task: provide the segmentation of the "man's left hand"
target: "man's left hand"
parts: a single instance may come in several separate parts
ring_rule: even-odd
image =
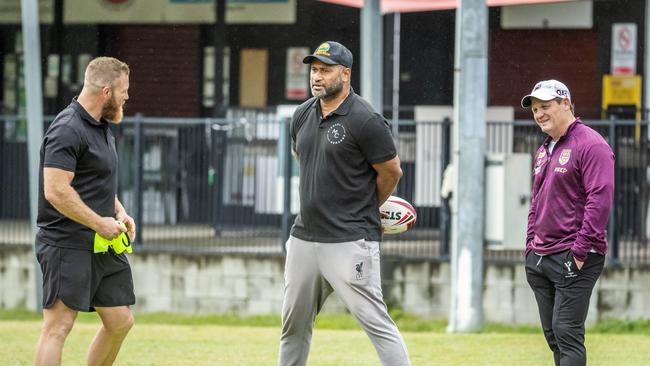
[[[123,212],[116,215],[116,220],[120,221],[125,224],[125,225],[127,229],[127,234],[131,243],[134,241],[136,237],[136,225],[132,217],[131,217],[124,212]]]
[[[578,269],[579,271],[583,266],[584,262],[582,261],[577,260],[575,257],[573,257],[574,261],[575,262]]]

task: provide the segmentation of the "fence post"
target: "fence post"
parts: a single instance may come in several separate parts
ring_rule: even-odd
[[[211,128],[211,148],[213,175],[213,183],[212,190],[213,206],[212,210],[213,214],[213,227],[216,235],[220,235],[222,230],[223,198],[223,193],[225,170],[225,161],[228,141],[227,136],[228,125],[220,126],[217,121]]]
[[[616,221],[617,215],[617,203],[620,190],[618,185],[620,172],[617,161],[619,160],[615,158],[614,187],[615,187],[614,192],[613,202],[608,223],[608,240],[610,248],[610,257],[608,263],[610,265],[615,265],[619,263],[619,246],[617,232],[617,225]],[[612,118],[609,121],[609,131],[610,145],[616,158],[618,155],[618,144],[616,132],[616,120]]]
[[[291,139],[289,131],[291,119],[287,118],[283,118],[281,124],[285,124],[282,127],[282,132],[284,135],[284,145],[277,148],[284,149],[284,196],[282,222],[282,244],[283,253],[286,253],[286,249],[285,244],[289,238],[291,225],[291,219],[292,215],[291,210],[291,200],[292,166],[293,160],[291,148]]]
[[[142,243],[143,233],[143,193],[142,195],[143,187],[143,131],[142,114],[137,113],[135,117],[134,134],[134,190],[134,216],[138,230],[138,234],[136,237],[134,244],[139,245]]]
[[[440,234],[440,257],[445,260],[449,259],[450,232],[451,228],[450,198],[443,198],[441,202],[439,218]],[[442,161],[441,161],[443,170],[447,168],[450,163],[451,157],[451,121],[447,116],[442,123],[442,139],[443,145],[441,150],[442,154]]]

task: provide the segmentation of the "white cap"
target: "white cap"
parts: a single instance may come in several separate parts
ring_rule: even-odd
[[[531,98],[535,98],[544,101],[549,101],[558,98],[563,98],[571,99],[570,93],[566,85],[559,81],[555,80],[545,80],[537,83],[530,94],[523,97],[521,101],[522,107],[527,108],[531,106]]]

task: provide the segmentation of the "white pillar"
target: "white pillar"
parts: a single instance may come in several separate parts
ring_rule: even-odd
[[[485,0],[459,0],[456,16],[455,65],[454,78],[454,106],[453,149],[452,162],[456,168],[455,186],[452,215],[452,243],[451,248],[452,294],[448,332],[472,332],[479,331],[483,324],[482,294],[483,274],[483,252],[485,147],[486,124],[485,119],[487,95],[487,11]]]
[[[369,102],[375,109],[378,113],[383,114],[383,102],[382,98],[383,84],[383,20],[380,8],[380,0],[365,0],[361,13],[361,96]]]
[[[24,52],[23,59],[26,66],[23,68],[26,94],[26,111],[28,131],[28,152],[30,207],[30,216],[32,231],[35,235],[37,229],[36,224],[38,197],[40,146],[43,134],[42,80],[39,19],[38,0],[21,0],[22,28],[23,48]],[[35,261],[35,289],[36,293],[34,309],[41,310],[42,288],[42,282],[40,266]]]

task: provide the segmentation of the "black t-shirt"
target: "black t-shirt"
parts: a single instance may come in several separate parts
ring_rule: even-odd
[[[93,250],[94,232],[89,228],[69,219],[54,208],[44,197],[43,174],[44,166],[73,172],[74,176],[71,185],[86,205],[100,216],[113,217],[115,213],[115,199],[117,191],[117,155],[115,147],[115,139],[108,127],[108,122],[104,120],[98,122],[75,100],[65,109],[59,113],[45,134],[40,152],[39,196],[37,224],[39,228],[36,240],[46,244],[60,247]]]
[[[376,191],[376,180],[377,174],[372,165],[390,160],[396,156],[396,150],[388,122],[350,88],[350,94],[339,107],[323,119],[318,98],[312,98],[297,108],[290,125],[290,133],[293,147],[300,165],[300,212],[290,233],[296,237],[307,241],[326,242],[342,242],[363,239],[380,242],[381,235],[379,209]]]

